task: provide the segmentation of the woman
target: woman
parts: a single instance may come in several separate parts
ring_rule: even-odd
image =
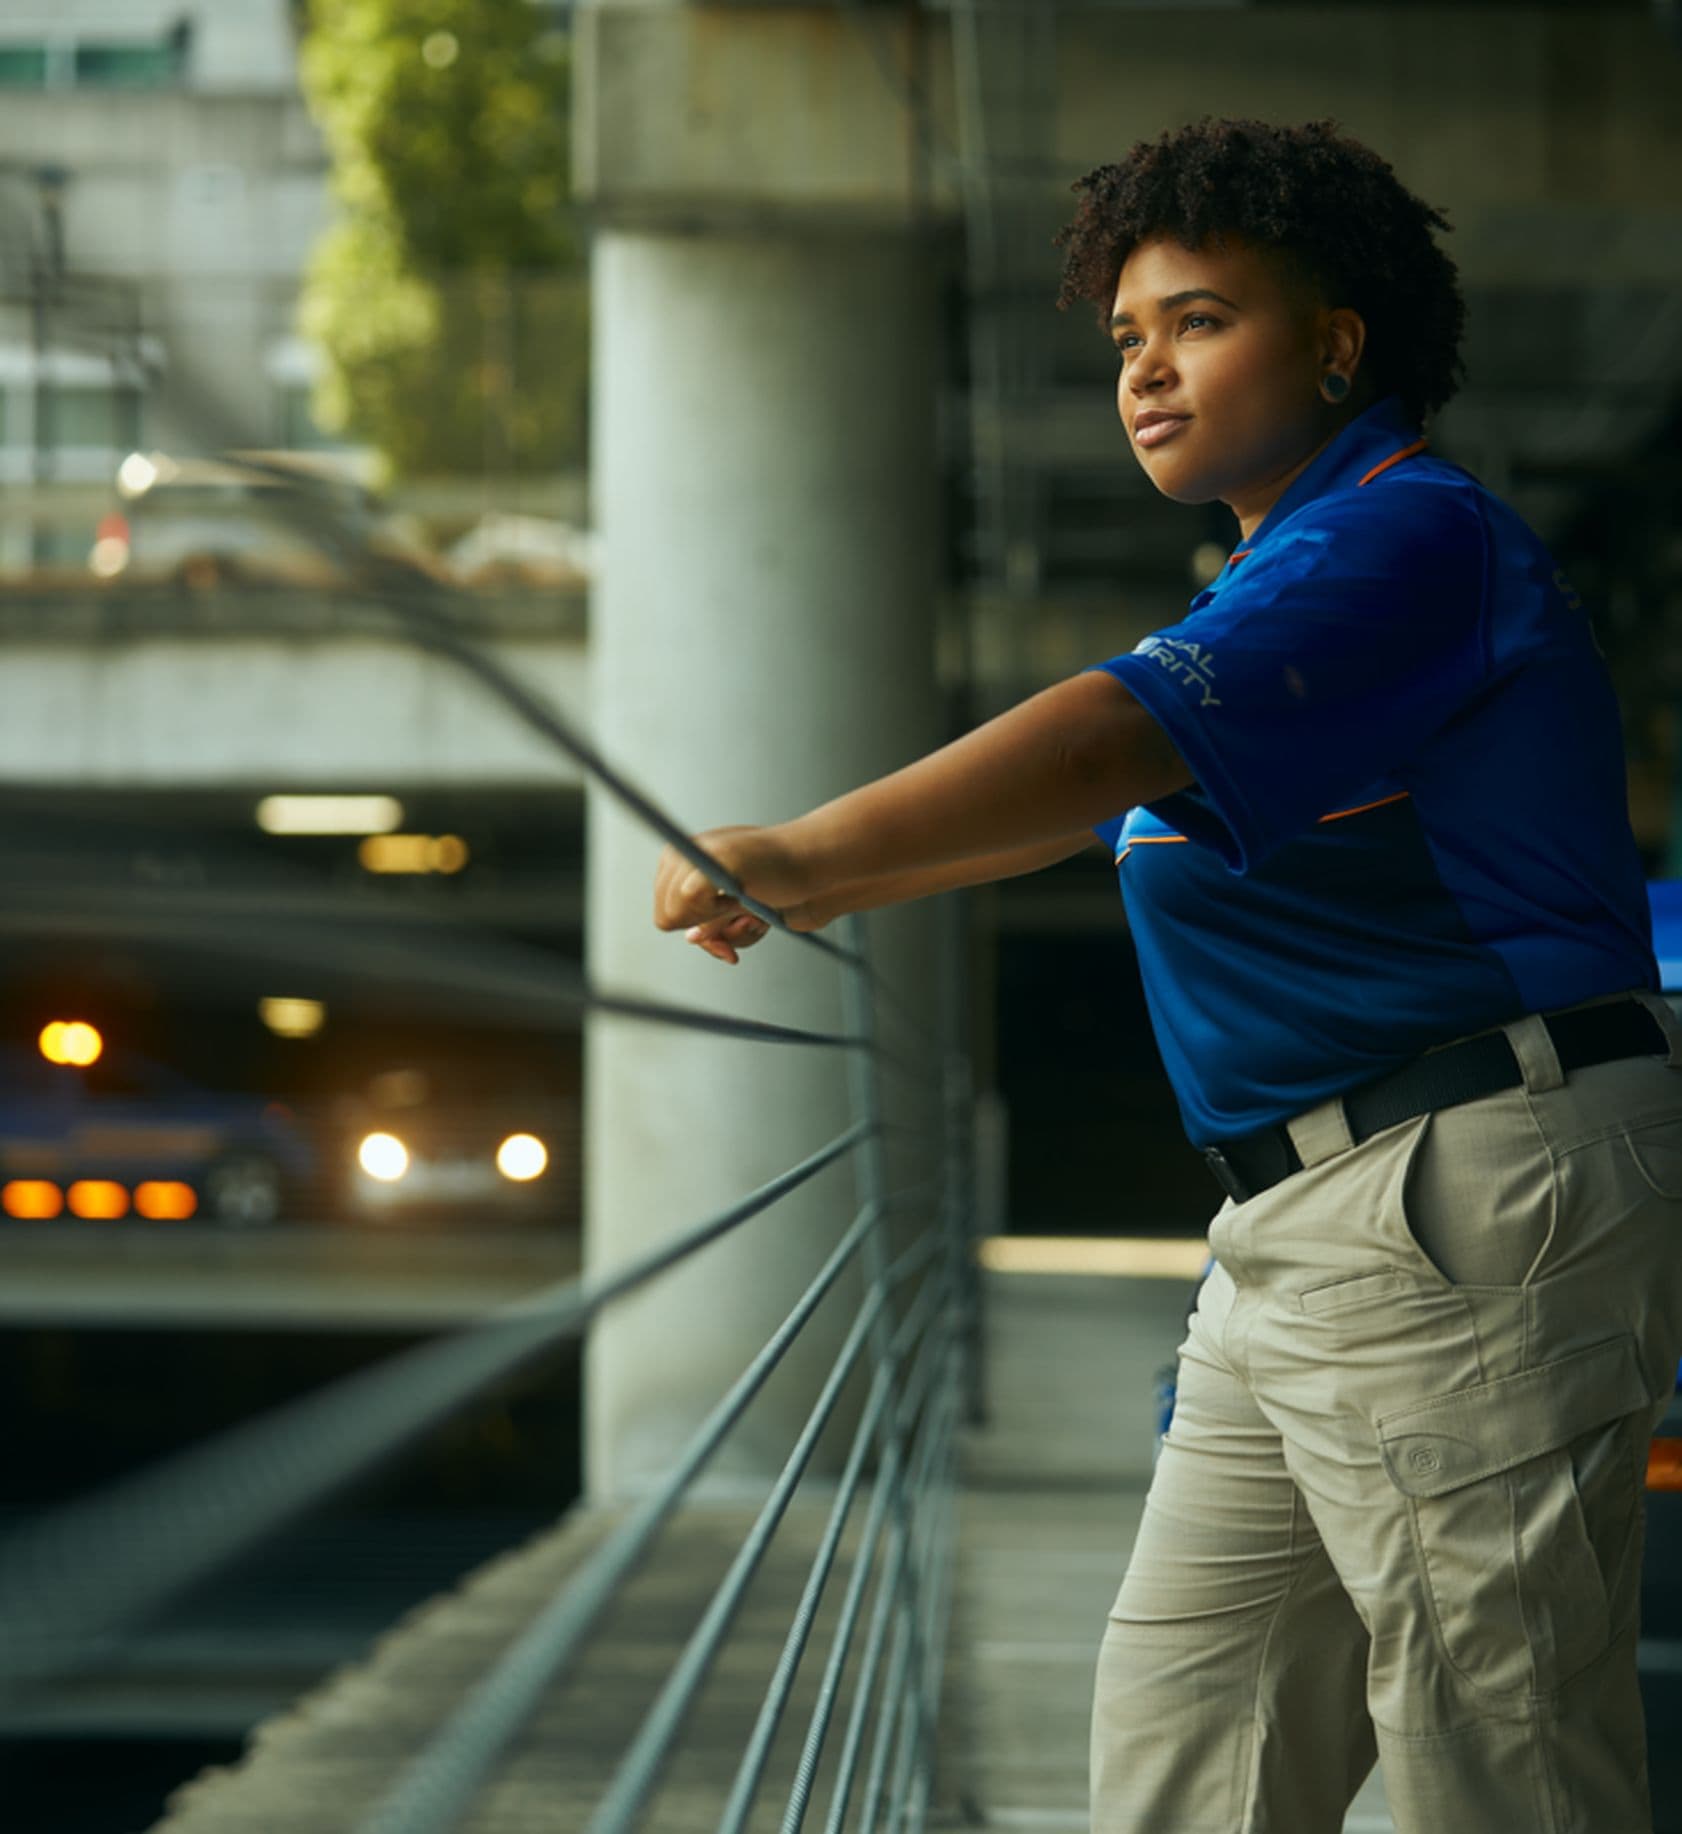
[[[1420,427],[1455,388],[1462,309],[1454,269],[1433,238],[1446,224],[1375,155],[1332,128],[1206,120],[1082,178],[1059,305],[1091,299],[1118,349],[1118,410],[1140,465],[1166,496],[1232,508],[1240,543],[1183,621],[899,772],[786,824],[700,836],[750,894],[812,928],[838,914],[1037,868],[1099,837],[1114,847],[1158,1040],[1189,1131],[1228,1195],[1209,1232],[1214,1262],[1179,1354],[1178,1401],[1099,1661],[1093,1735],[1094,1834],[1332,1834],[1377,1754],[1402,1834],[1630,1834],[1650,1826],[1635,1658],[1642,1461],[1682,1346],[1682,1033],[1658,994],[1613,696],[1581,606],[1533,534],[1469,475],[1431,456]],[[764,927],[669,853],[656,878],[656,922],[731,963]]]

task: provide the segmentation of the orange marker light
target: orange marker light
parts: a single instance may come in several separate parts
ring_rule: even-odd
[[[104,1180],[79,1180],[70,1186],[68,1194],[69,1207],[74,1215],[87,1219],[118,1219],[127,1215],[130,1205],[129,1193],[122,1184]]]
[[[103,1052],[103,1039],[96,1028],[83,1021],[54,1021],[43,1028],[38,1041],[43,1056],[52,1063],[85,1067],[97,1061]]]
[[[1656,1438],[1650,1442],[1645,1486],[1650,1490],[1682,1491],[1682,1438]]]
[[[153,1220],[185,1220],[195,1215],[198,1205],[197,1196],[190,1186],[176,1181],[145,1181],[136,1187],[134,1193],[135,1210],[143,1217]]]
[[[21,1219],[44,1220],[59,1217],[64,1207],[63,1194],[55,1183],[43,1180],[12,1180],[0,1190],[0,1205],[8,1216]]]

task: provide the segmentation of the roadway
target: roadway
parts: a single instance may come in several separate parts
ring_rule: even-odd
[[[90,1328],[258,1327],[312,1332],[443,1329],[470,1322],[496,1306],[577,1275],[582,1244],[576,1231],[511,1232],[502,1224],[482,1229],[465,1215],[456,1229],[420,1231],[403,1225],[288,1224],[250,1233],[196,1224],[0,1223],[0,1326],[57,1325]]]

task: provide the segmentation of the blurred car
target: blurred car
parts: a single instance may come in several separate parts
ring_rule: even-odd
[[[349,580],[356,562],[313,535],[302,515],[313,502],[331,515],[331,527],[357,543],[357,551],[430,571],[431,563],[422,545],[341,462],[289,452],[230,454],[227,460],[181,458],[156,452],[129,454],[115,480],[121,505],[102,518],[89,559],[89,569],[102,579],[169,581],[204,588],[223,584],[330,585]],[[237,462],[248,457],[260,470]]]
[[[470,1225],[573,1226],[578,1218],[578,1113],[576,1101],[525,1076],[500,1077],[484,1065],[440,1060],[423,1064],[411,1062],[370,1075],[354,1095],[340,1098],[335,1111],[336,1149],[345,1207],[353,1220],[420,1220]]]
[[[314,1177],[317,1156],[286,1108],[259,1096],[209,1090],[138,1054],[111,1049],[87,1067],[52,1063],[33,1050],[0,1048],[0,1219],[76,1217],[181,1220],[193,1215],[233,1228],[258,1228],[274,1224]]]
[[[595,566],[594,538],[590,531],[561,520],[490,510],[448,549],[446,558],[453,577],[461,583],[482,588],[502,586],[554,587],[576,591],[587,587]]]

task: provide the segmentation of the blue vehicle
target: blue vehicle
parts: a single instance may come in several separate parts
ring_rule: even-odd
[[[37,1050],[0,1046],[0,1221],[23,1217],[200,1217],[233,1228],[261,1228],[279,1221],[291,1198],[315,1176],[317,1156],[284,1107],[256,1096],[209,1090],[132,1051],[108,1051],[86,1067],[48,1062]]]

